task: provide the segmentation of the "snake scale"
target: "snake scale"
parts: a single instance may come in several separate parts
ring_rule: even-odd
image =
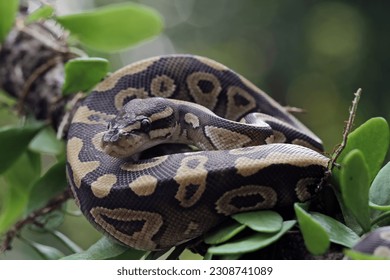
[[[275,101],[243,77],[221,64],[207,58],[189,55],[170,55],[151,58],[124,67],[103,80],[83,102],[74,115],[68,134],[67,151],[67,177],[77,203],[88,220],[99,230],[123,244],[140,250],[161,250],[180,244],[200,236],[223,221],[232,214],[259,209],[278,209],[290,207],[296,202],[309,200],[318,190],[318,184],[324,176],[329,159],[322,154],[322,144],[320,139]],[[150,148],[168,143],[177,143],[198,147],[199,150],[143,158],[137,155]]]

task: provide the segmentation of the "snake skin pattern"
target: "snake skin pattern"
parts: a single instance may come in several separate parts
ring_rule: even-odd
[[[359,252],[367,254],[385,258],[390,259],[390,225],[385,227],[381,227],[363,236],[361,239],[352,249]]]
[[[277,209],[291,207],[295,202],[309,200],[318,190],[318,185],[326,170],[329,159],[321,154],[322,148],[321,140],[276,102],[250,82],[225,66],[207,58],[187,55],[172,55],[152,58],[135,63],[119,70],[101,82],[76,111],[68,134],[67,151],[67,172],[68,180],[77,202],[83,213],[96,228],[123,244],[142,250],[160,250],[180,244],[200,236],[235,213],[260,209]],[[131,156],[127,149],[132,149],[137,152],[164,142],[178,142],[197,146],[206,151],[179,153],[142,159]],[[143,143],[145,139],[154,144]]]

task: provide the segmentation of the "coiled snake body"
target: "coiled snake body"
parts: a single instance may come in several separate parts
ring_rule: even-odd
[[[198,237],[234,213],[259,209],[278,209],[292,206],[294,202],[308,200],[317,191],[317,187],[327,168],[328,159],[320,153],[322,149],[321,141],[281,106],[247,80],[226,67],[207,58],[184,55],[151,58],[128,66],[116,72],[99,84],[76,111],[68,134],[67,153],[67,169],[68,179],[77,202],[84,214],[94,226],[123,244],[142,250],[158,250],[170,247]],[[152,146],[171,142],[189,144],[208,151],[187,152],[142,159],[132,156]]]

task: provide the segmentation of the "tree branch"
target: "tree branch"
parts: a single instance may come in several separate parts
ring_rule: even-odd
[[[62,31],[57,32],[55,26],[40,22],[24,25],[24,11],[21,9],[21,13],[16,20],[16,24],[0,47],[0,88],[18,100],[18,113],[23,116],[28,114],[39,120],[50,123],[61,138],[66,139],[67,125],[63,121],[65,115],[68,121],[72,119],[73,114],[81,100],[79,96],[76,100],[74,96],[64,97],[62,93],[62,87],[64,80],[64,64],[70,59],[76,57],[69,49]],[[67,190],[51,200],[46,206],[36,210],[23,219],[19,221],[5,234],[4,239],[0,247],[0,253],[10,249],[13,240],[24,226],[28,224],[37,223],[38,218],[57,209],[67,200],[72,197],[70,191]],[[67,106],[70,102],[72,106]]]
[[[1,244],[0,249],[0,254],[6,251],[11,249],[11,245],[14,239],[25,225],[30,224],[36,223],[38,218],[47,214],[61,207],[62,204],[72,197],[70,190],[68,189],[48,202],[45,206],[36,210],[32,212],[26,217],[23,219],[18,221],[11,229],[6,232],[5,237]]]
[[[328,169],[330,171],[333,169],[336,164],[337,159],[338,159],[345,147],[347,143],[348,137],[353,127],[357,109],[361,94],[362,90],[359,88],[354,94],[354,98],[352,102],[352,105],[349,111],[349,117],[345,125],[341,144],[338,145],[334,152],[333,152],[331,161],[329,162]]]
[[[51,123],[56,131],[59,125],[62,120],[66,110],[66,104],[74,97],[70,96],[65,98],[62,94],[62,87],[64,80],[64,63],[70,59],[76,57],[69,49],[65,40],[64,36],[55,30],[55,25],[51,26],[44,23],[33,23],[25,26],[23,20],[23,14],[17,20],[16,26],[9,34],[7,38],[0,48],[0,88],[12,96],[18,99],[18,112],[23,115],[28,114],[32,114],[36,119],[45,121]]]

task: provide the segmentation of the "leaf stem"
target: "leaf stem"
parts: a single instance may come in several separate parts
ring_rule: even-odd
[[[383,220],[387,219],[385,218],[390,218],[390,211],[389,211],[382,213],[374,219],[371,221],[371,225],[373,225],[377,224]]]

